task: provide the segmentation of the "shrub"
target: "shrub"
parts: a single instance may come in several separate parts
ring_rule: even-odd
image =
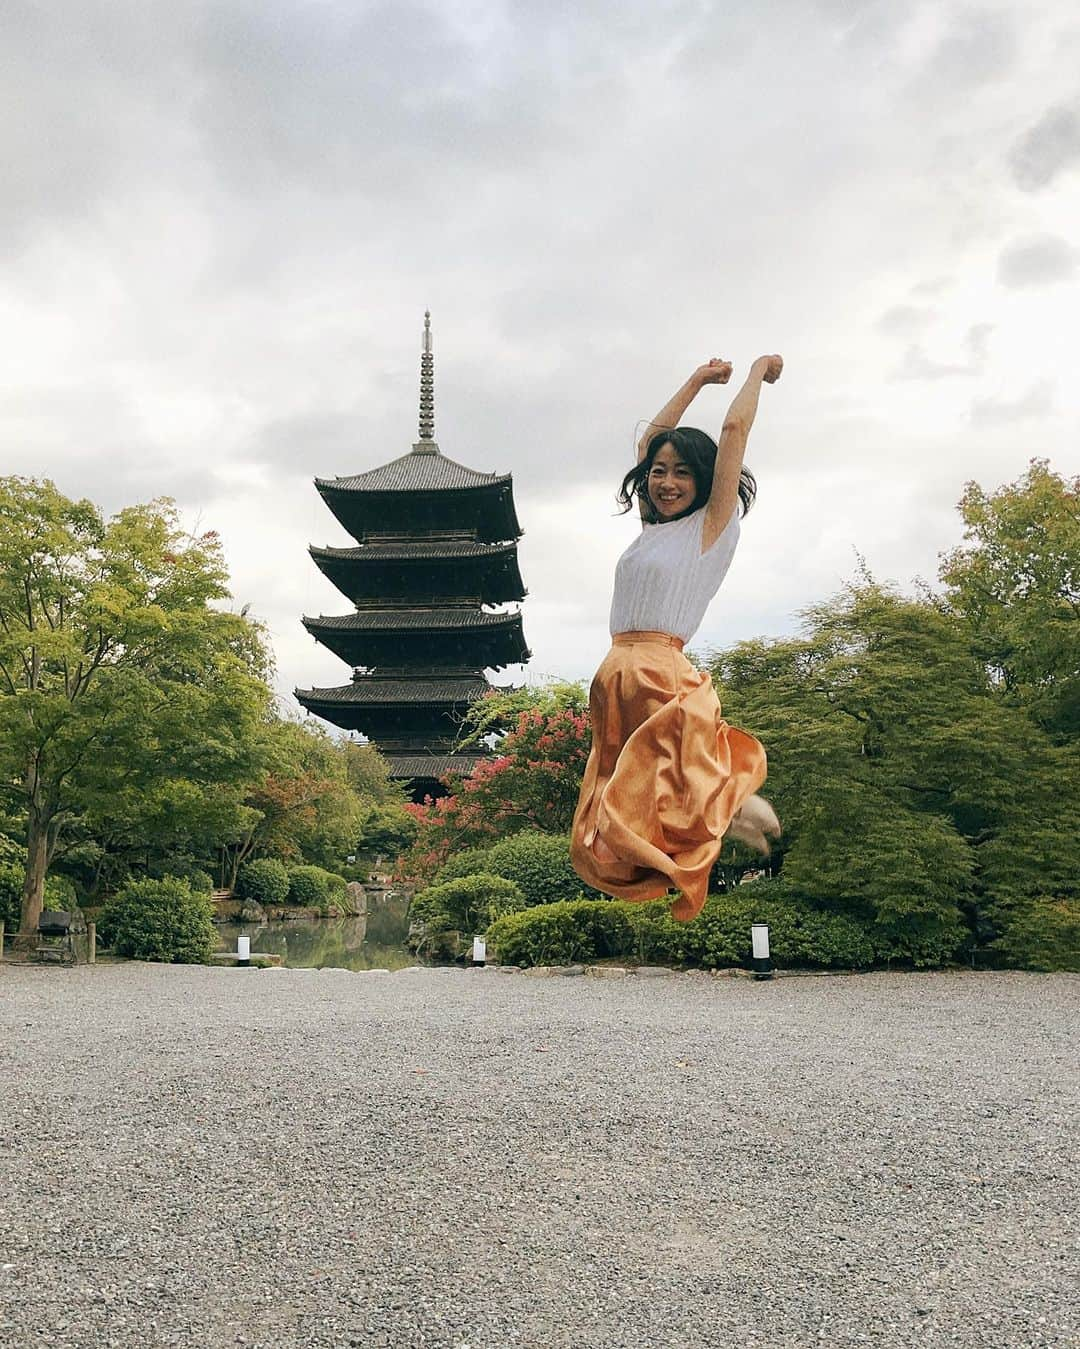
[[[465,849],[451,855],[437,872],[432,883],[434,885],[483,872],[490,872],[487,862],[489,849],[477,847]]]
[[[465,935],[482,933],[499,917],[525,907],[525,899],[517,884],[495,875],[479,873],[433,885],[415,896],[410,906],[408,944],[415,950],[426,948],[430,953],[456,955],[459,943],[447,936],[451,933]]]
[[[344,877],[314,865],[297,865],[288,870],[288,902],[307,907],[327,908],[334,896],[342,892],[347,883]]]
[[[21,921],[22,892],[25,875],[25,865],[21,862],[0,863],[0,922],[4,923],[6,932],[10,934],[18,931]],[[67,876],[48,875],[45,882],[44,908],[72,910],[77,903],[74,885]]]
[[[172,877],[159,880],[145,879],[131,883],[108,900],[99,916],[98,928],[102,941],[121,954],[139,959],[177,963],[208,963],[217,944],[217,935],[213,920],[213,906],[208,894],[196,893],[185,879]]]
[[[216,886],[212,875],[195,862],[173,856],[166,859],[161,867],[153,869],[150,874],[156,879],[185,879],[195,892],[211,894]]]
[[[282,862],[273,858],[260,858],[248,862],[240,869],[237,886],[239,897],[270,904],[282,904],[288,899],[290,888],[290,873]]]
[[[488,930],[487,937],[501,962],[520,965],[559,964],[626,954],[631,950],[633,935],[628,910],[632,906],[607,900],[579,899],[532,907],[498,918]]]
[[[773,883],[759,882],[753,892],[710,896],[698,918],[687,924],[671,919],[669,900],[640,903],[589,900],[534,907],[494,922],[487,934],[501,961],[526,965],[569,962],[614,956],[635,959],[643,963],[671,963],[713,968],[751,964],[751,924],[761,921],[769,923],[772,959],[780,966],[809,966],[827,968],[864,968],[872,963],[876,952],[870,935],[845,915],[825,913],[782,897],[770,898]]]
[[[533,906],[577,899],[583,894],[583,883],[571,866],[569,836],[523,832],[500,841],[489,850],[487,862],[492,872],[515,882],[521,889],[528,905]]]

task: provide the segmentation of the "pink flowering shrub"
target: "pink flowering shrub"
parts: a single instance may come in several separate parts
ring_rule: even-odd
[[[541,710],[537,708],[519,712],[514,725],[499,744],[497,756],[481,761],[468,779],[446,779],[450,795],[407,808],[421,824],[418,836],[410,851],[398,860],[397,874],[401,879],[425,881],[431,878],[450,854],[464,848],[485,846],[526,829],[547,834],[564,834],[569,832],[591,743],[588,712],[565,707]]]

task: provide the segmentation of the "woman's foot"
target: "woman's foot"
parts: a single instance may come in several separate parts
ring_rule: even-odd
[[[764,856],[768,856],[772,849],[767,837],[780,838],[782,831],[780,823],[772,807],[768,801],[755,794],[747,798],[740,809],[733,817],[724,837],[735,839],[754,849]]]

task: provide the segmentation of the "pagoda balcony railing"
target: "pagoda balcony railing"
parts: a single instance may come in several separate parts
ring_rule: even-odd
[[[362,682],[373,679],[387,680],[394,679],[414,679],[418,681],[434,679],[445,680],[470,678],[480,680],[484,679],[483,671],[474,666],[454,665],[440,666],[388,665],[376,667],[354,667],[352,682]]]
[[[360,544],[403,544],[428,543],[478,542],[477,529],[468,529],[436,530],[420,529],[412,531],[365,531],[357,541]]]
[[[407,599],[395,599],[385,595],[376,597],[364,597],[352,600],[356,611],[423,611],[435,608],[469,611],[481,608],[484,603],[482,596],[476,595],[435,595],[419,597],[412,593]]]

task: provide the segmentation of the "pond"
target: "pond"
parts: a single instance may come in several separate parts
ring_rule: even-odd
[[[236,951],[238,935],[250,936],[252,956],[262,952],[282,955],[285,965],[296,968],[399,969],[407,966],[425,963],[404,946],[407,929],[407,899],[373,902],[366,917],[327,918],[242,924],[230,923],[219,925],[219,951]]]

